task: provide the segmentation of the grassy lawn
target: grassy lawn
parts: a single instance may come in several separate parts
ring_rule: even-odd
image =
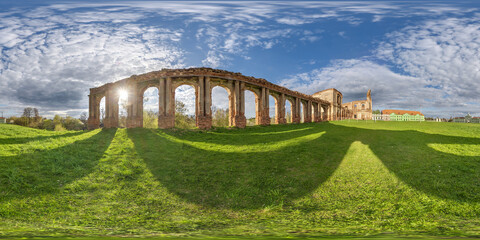
[[[137,236],[164,237],[215,236],[247,239],[258,235],[270,240],[279,237],[354,237],[375,236],[379,239],[395,239],[395,236],[480,237],[480,125],[470,124],[414,122],[371,122],[341,121],[337,122],[251,127],[244,129],[216,129],[211,131],[132,129],[117,129],[71,132],[51,132],[8,125],[0,125],[0,237],[59,236]]]

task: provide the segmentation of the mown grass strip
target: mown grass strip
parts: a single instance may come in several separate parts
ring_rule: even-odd
[[[232,239],[258,237],[310,237],[345,238],[371,235],[378,238],[410,236],[474,237],[480,235],[480,157],[476,154],[480,141],[480,131],[478,125],[431,123],[343,122],[291,125],[234,129],[218,129],[208,132],[200,131],[132,129],[54,133],[6,125],[0,127],[0,236],[157,236],[178,238],[190,236]]]

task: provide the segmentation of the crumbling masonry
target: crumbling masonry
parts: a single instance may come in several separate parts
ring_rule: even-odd
[[[275,124],[286,124],[285,104],[288,100],[291,105],[291,122],[296,123],[301,123],[300,108],[303,108],[303,122],[316,122],[346,118],[348,110],[341,105],[341,99],[331,99],[327,97],[308,95],[276,85],[265,80],[227,71],[208,68],[191,68],[189,69],[164,69],[140,75],[135,75],[113,83],[109,83],[99,87],[90,89],[89,102],[89,110],[88,129],[95,129],[100,127],[100,101],[105,96],[105,111],[104,128],[111,128],[118,127],[119,119],[119,90],[122,89],[128,92],[127,111],[127,128],[143,127],[143,100],[144,92],[150,87],[157,87],[159,96],[158,121],[159,128],[172,128],[175,124],[175,91],[177,87],[187,84],[195,88],[195,106],[196,126],[201,129],[210,129],[212,124],[211,97],[212,89],[216,86],[221,86],[227,90],[229,97],[229,125],[241,128],[246,127],[244,90],[250,90],[255,94],[256,110],[256,125],[269,125],[271,121],[269,114],[269,95],[275,99]],[[337,116],[338,109],[346,114]],[[337,96],[336,90],[329,95]]]

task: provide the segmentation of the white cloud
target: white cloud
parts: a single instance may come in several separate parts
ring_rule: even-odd
[[[229,109],[229,98],[227,90],[222,87],[218,86],[217,86],[212,89],[212,106],[217,109]]]
[[[374,15],[372,21],[373,22],[380,22],[384,17],[385,16],[379,15]]]
[[[225,63],[228,59],[228,57],[227,57],[219,51],[209,50],[207,56],[202,62],[203,65],[206,66],[214,68],[218,68],[219,66],[223,66],[227,65]]]
[[[283,39],[287,38],[296,33],[292,29],[264,30],[264,27],[253,27],[240,24],[225,24],[221,30],[220,27],[213,27],[211,26],[199,29],[195,35],[198,41],[203,42],[208,46],[208,50],[206,58],[202,61],[202,65],[215,68],[228,66],[228,60],[234,55],[249,59],[247,55],[249,50],[254,47],[259,47],[265,49],[271,49]]]
[[[132,15],[105,12],[98,16],[91,12],[80,14],[84,17],[76,18],[75,14],[69,14],[53,16],[46,9],[26,13],[24,17],[4,17],[0,19],[0,26],[10,26],[0,29],[1,34],[0,43],[2,47],[0,78],[0,98],[4,103],[8,98],[9,106],[13,105],[18,109],[27,106],[37,107],[47,115],[51,114],[55,111],[71,112],[88,107],[88,89],[135,74],[166,68],[183,67],[182,61],[183,51],[178,48],[175,43],[181,38],[182,31],[163,28],[145,26],[128,21],[133,21],[137,18]],[[119,20],[112,23],[113,17]]]
[[[329,88],[335,88],[342,92],[344,97],[344,102],[365,99],[368,89],[372,89],[373,95],[373,99],[377,107],[400,107],[409,106],[415,108],[422,108],[426,101],[422,98],[430,98],[436,95],[438,91],[432,90],[424,91],[422,88],[425,83],[422,79],[398,74],[393,72],[387,67],[367,60],[356,59],[333,61],[330,66],[317,70],[306,73],[299,74],[283,80],[280,84],[288,88],[309,94]],[[419,100],[418,96],[422,96]]]
[[[311,93],[330,88],[336,88],[343,93],[345,101],[363,99],[367,90],[371,88],[374,102],[374,108],[399,108],[415,110],[425,109],[425,113],[435,116],[447,117],[469,113],[480,116],[480,109],[478,89],[480,89],[480,21],[474,18],[468,19],[449,18],[441,20],[432,20],[388,34],[385,42],[381,43],[374,56],[368,58],[332,61],[329,66],[306,73],[298,74],[282,81],[282,85],[302,92]],[[390,62],[391,66],[375,63],[379,61]],[[396,73],[390,69],[396,69]]]
[[[182,67],[185,54],[179,47],[183,40],[189,41],[183,27],[196,32],[194,45],[203,52],[203,65],[217,68],[228,66],[234,56],[249,59],[248,55],[252,48],[271,49],[293,36],[303,41],[314,42],[321,38],[320,32],[306,33],[301,27],[305,24],[335,19],[357,25],[364,21],[355,14],[370,14],[374,22],[393,17],[456,15],[472,10],[445,3],[433,4],[421,8],[416,3],[402,2],[239,2],[184,2],[122,1],[120,2],[56,4],[27,10],[12,9],[11,13],[0,13],[0,49],[2,53],[0,64],[0,100],[19,107],[36,104],[48,111],[68,108],[72,113],[89,105],[86,99],[88,88],[131,75],[167,67],[171,68]],[[424,27],[408,28],[390,35],[389,41],[380,47],[376,56],[393,63],[390,68],[368,60],[345,60],[334,62],[330,67],[304,77],[306,82],[311,77],[319,77],[353,79],[358,82],[365,81],[360,75],[378,79],[376,75],[369,75],[369,71],[406,83],[412,78],[441,89],[439,97],[427,98],[437,105],[446,105],[442,98],[445,94],[452,100],[447,105],[479,100],[472,96],[479,83],[472,81],[478,78],[478,23],[455,19],[449,19],[442,22],[428,22]],[[175,21],[180,25],[152,25],[148,22],[154,18]],[[440,92],[440,90],[430,87],[424,91]],[[403,74],[397,74],[389,69],[398,69]],[[354,70],[361,73],[356,77]],[[327,84],[317,81],[317,85]],[[302,75],[294,76],[300,80]],[[300,87],[307,84],[299,82]],[[453,83],[455,78],[460,83]]]
[[[460,104],[479,100],[478,89],[480,89],[480,21],[476,19],[464,19],[450,18],[445,20],[428,21],[418,26],[406,28],[388,35],[388,42],[382,44],[377,53],[380,58],[391,61],[400,67],[409,74],[427,80],[426,85],[441,89],[444,94],[438,98],[445,98],[442,102],[447,105],[451,103],[456,104]]]
[[[298,18],[292,17],[284,17],[276,20],[278,23],[290,25],[301,25],[307,23],[311,23],[312,21],[310,20]]]
[[[143,106],[144,104],[144,110],[148,111],[152,111],[158,113],[159,107],[158,105],[159,103],[158,88],[153,87],[149,87],[144,93],[144,101]]]

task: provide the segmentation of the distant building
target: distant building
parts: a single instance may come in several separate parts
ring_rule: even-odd
[[[341,92],[334,88],[331,88],[315,93],[311,96],[325,100],[331,103],[331,104],[328,110],[329,112],[329,120],[357,119],[364,120],[370,120],[372,117],[372,105],[371,90],[368,90],[367,94],[367,98],[364,100],[354,101],[346,103],[342,103],[343,99],[343,96]]]
[[[345,119],[344,110],[343,112],[342,106],[342,102],[343,96],[341,92],[334,88],[330,88],[325,90],[314,93],[312,96],[330,102],[330,106],[328,110],[330,112],[328,113],[329,119],[327,120],[340,120]]]
[[[346,108],[346,112],[347,112],[349,117],[353,119],[367,120],[372,119],[372,107],[371,90],[368,90],[367,94],[367,98],[364,100],[359,100],[346,103],[342,104],[343,107]]]
[[[398,110],[386,109],[388,110],[383,110],[381,114],[373,114],[372,116],[372,120],[394,121],[425,121],[425,117],[422,113],[418,111]]]
[[[480,117],[472,117],[472,116],[468,114],[464,117],[455,117],[453,120],[453,122],[468,123],[480,123]]]
[[[0,117],[0,124],[5,124],[6,122],[6,118],[2,117]]]
[[[386,121],[390,121],[390,115],[376,114],[372,114],[372,120]]]

